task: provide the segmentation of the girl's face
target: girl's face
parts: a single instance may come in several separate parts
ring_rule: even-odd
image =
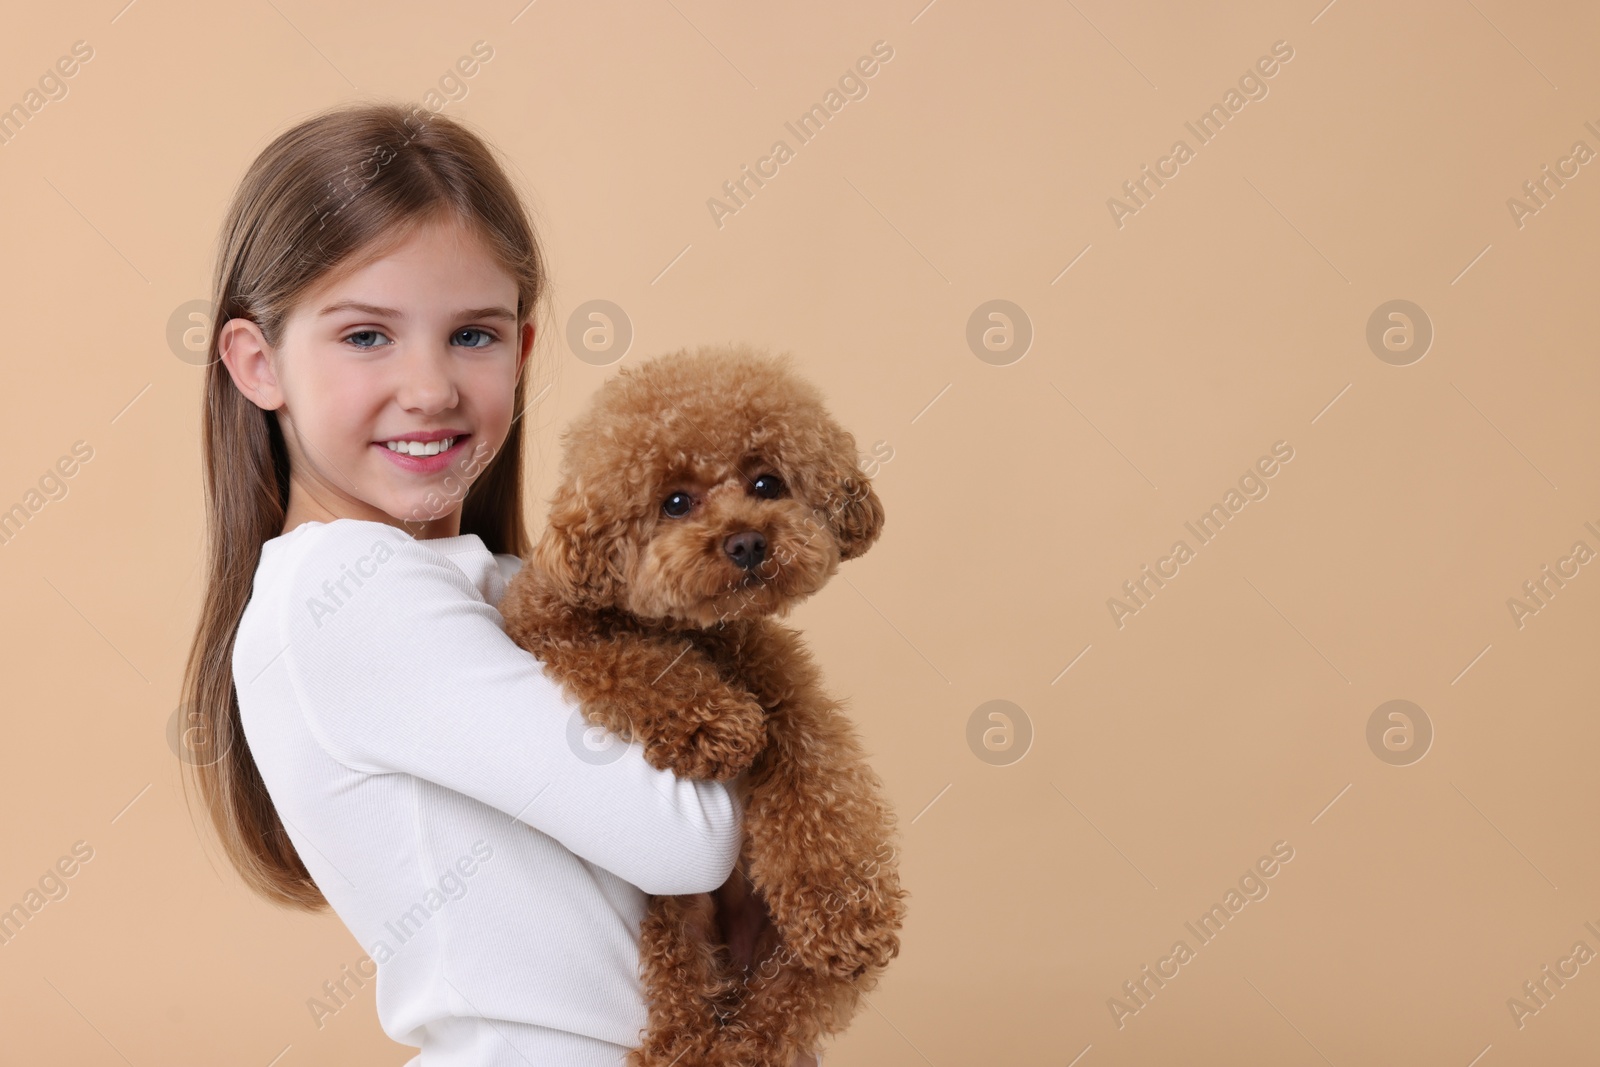
[[[304,522],[354,518],[394,524],[421,540],[460,533],[460,509],[468,487],[499,451],[512,424],[513,388],[534,339],[533,324],[516,325],[517,287],[473,232],[454,222],[425,224],[384,257],[324,282],[307,293],[288,317],[280,347],[270,350],[253,321],[230,319],[218,341],[222,357],[240,390],[263,409],[276,412],[290,458],[291,474],[285,533]],[[405,439],[433,441],[445,436],[448,449],[430,457],[441,445],[389,445]]]

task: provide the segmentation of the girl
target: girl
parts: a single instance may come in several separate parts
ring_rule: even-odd
[[[195,743],[186,756],[228,858],[252,890],[284,906],[315,912],[331,906],[370,956],[330,986],[315,1026],[376,974],[376,1008],[386,1034],[421,1051],[407,1067],[488,1067],[501,1064],[617,1067],[648,1021],[639,975],[639,928],[649,895],[715,891],[736,862],[743,814],[734,783],[680,779],[645,762],[642,744],[597,735],[538,660],[506,637],[496,604],[530,546],[523,522],[522,423],[528,358],[547,278],[539,245],[515,190],[485,142],[456,121],[398,105],[335,108],[275,138],[247,170],[229,209],[219,246],[203,431],[210,562],[202,612],[184,681]]]

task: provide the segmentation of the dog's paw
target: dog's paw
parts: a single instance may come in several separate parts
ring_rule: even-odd
[[[657,738],[653,746],[659,750],[651,763],[671,770],[680,778],[725,781],[746,770],[765,747],[767,732],[764,708],[750,696],[731,691],[711,698],[700,711],[704,715],[697,724],[688,726],[680,735]]]

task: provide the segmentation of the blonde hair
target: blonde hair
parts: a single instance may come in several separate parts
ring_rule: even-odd
[[[235,192],[220,235],[212,289],[213,315],[201,427],[206,498],[207,576],[200,616],[184,674],[179,757],[192,773],[228,860],[252,890],[276,903],[316,913],[329,905],[297,854],[271,801],[242,731],[231,665],[234,642],[265,542],[283,533],[289,491],[289,462],[275,413],[261,409],[240,393],[218,356],[218,336],[227,320],[245,317],[258,325],[268,345],[277,346],[295,303],[316,284],[379,257],[422,224],[454,217],[477,233],[518,286],[517,333],[542,310],[548,282],[540,245],[518,193],[485,140],[459,122],[406,104],[374,103],[336,107],[303,121],[277,136],[252,162]],[[531,544],[523,519],[522,419],[516,418],[500,451],[472,484],[462,504],[460,533],[479,535],[491,552],[527,556]],[[523,412],[527,372],[517,377],[513,411]]]

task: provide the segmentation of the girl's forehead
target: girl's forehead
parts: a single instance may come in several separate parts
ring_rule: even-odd
[[[424,266],[435,268],[453,277],[460,275],[456,267],[463,265],[497,285],[503,280],[516,283],[482,235],[475,229],[458,222],[436,221],[407,226],[375,237],[326,270],[313,286],[315,290],[326,292],[374,281],[409,267]]]

